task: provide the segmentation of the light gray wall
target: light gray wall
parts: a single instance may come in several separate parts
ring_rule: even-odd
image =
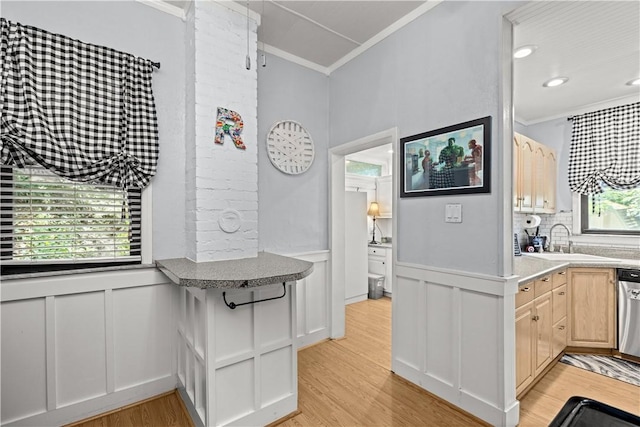
[[[486,116],[492,116],[492,185],[490,194],[400,199],[397,212],[398,232],[394,240],[398,245],[398,261],[497,275],[500,270],[498,265],[499,231],[498,215],[503,195],[498,193],[496,183],[504,172],[498,168],[498,153],[501,149],[498,128],[502,16],[519,5],[514,2],[444,2],[331,74],[330,121],[331,125],[330,144],[334,146],[398,125],[401,137],[407,136]],[[444,223],[446,203],[462,203],[462,224]]]
[[[572,197],[568,183],[568,163],[570,146],[572,129],[572,123],[565,117],[561,118],[526,126],[519,123],[514,127],[516,131],[556,150],[558,160],[557,193],[556,207],[558,212],[572,210]]]
[[[157,175],[152,179],[153,195],[153,258],[158,259],[184,256],[185,247],[184,226],[185,159],[184,134],[185,99],[184,94],[185,77],[184,62],[184,24],[179,18],[133,1],[102,2],[86,1],[61,2],[53,1],[36,2],[28,1],[6,1],[2,0],[2,17],[86,42],[104,46],[161,62],[161,69],[154,73],[153,86],[158,118],[160,151]]]
[[[258,135],[259,249],[284,254],[288,254],[328,249],[328,180],[329,78],[320,73],[267,54],[267,66],[258,68]],[[277,170],[270,162],[266,148],[266,137],[274,123],[283,120],[293,120],[299,122],[311,135],[315,148],[315,159],[310,168],[301,175],[288,175]]]

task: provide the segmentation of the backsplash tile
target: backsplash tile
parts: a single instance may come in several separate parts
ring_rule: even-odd
[[[572,252],[626,259],[640,259],[640,250],[632,248],[617,246],[613,244],[588,244],[572,242]],[[555,214],[539,214],[541,219],[540,230],[540,235],[545,236],[549,236],[550,229],[554,224],[561,223],[565,225],[571,230],[573,230],[573,217],[571,211],[563,211]],[[555,227],[551,240],[554,247],[554,251],[559,251],[561,247],[564,252],[568,252],[569,237],[567,231],[562,227]],[[514,212],[514,233],[518,234],[519,241],[523,247],[527,241],[524,225],[525,219],[529,214],[520,213]]]

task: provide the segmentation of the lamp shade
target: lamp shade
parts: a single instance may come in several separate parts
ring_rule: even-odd
[[[379,206],[377,202],[371,202],[370,206],[368,210],[367,215],[375,217],[378,216],[380,216]]]

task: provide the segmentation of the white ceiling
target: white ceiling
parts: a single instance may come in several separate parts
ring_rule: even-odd
[[[523,124],[531,124],[551,119],[590,111],[640,100],[640,87],[625,85],[629,81],[640,76],[640,1],[541,1],[530,3],[511,13],[508,17],[515,23],[514,46],[534,45],[538,47],[534,54],[526,58],[514,60],[514,102],[516,119]],[[569,77],[569,81],[562,86],[546,88],[541,85],[546,81],[557,76]]]
[[[532,56],[514,61],[514,100],[516,120],[526,125],[561,117],[640,100],[640,88],[624,85],[628,80],[640,77],[640,1],[536,1],[524,5],[507,16],[514,22],[514,46],[533,44],[539,48]],[[261,25],[258,31],[259,47],[268,52],[328,74],[343,64],[396,30],[439,4],[440,0],[418,1],[382,0],[366,1],[332,1],[249,0],[249,8],[261,15]],[[554,76],[565,76],[571,78],[567,84],[553,88],[543,88],[542,83]],[[186,8],[190,0],[164,0]],[[245,6],[248,1],[234,0],[238,5]]]

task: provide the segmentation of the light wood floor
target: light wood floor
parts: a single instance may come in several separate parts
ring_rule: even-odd
[[[69,425],[66,427],[194,427],[194,426],[176,390],[114,411]]]
[[[278,425],[285,427],[308,426],[481,426],[483,422],[454,408],[420,388],[390,372],[391,334],[391,299],[382,298],[349,305],[346,310],[346,338],[321,343],[298,352],[299,389],[299,414]],[[640,388],[626,383],[564,364],[558,363],[521,401],[520,427],[546,427],[570,396],[578,395],[595,399],[640,416]],[[176,392],[73,425],[79,427],[171,426],[188,427],[193,426]]]
[[[346,335],[344,339],[326,342],[298,351],[299,406],[300,414],[279,425],[285,427],[304,426],[480,426],[485,424],[467,414],[453,408],[441,400],[390,372],[391,334],[391,300],[386,298],[348,305],[346,309]]]

